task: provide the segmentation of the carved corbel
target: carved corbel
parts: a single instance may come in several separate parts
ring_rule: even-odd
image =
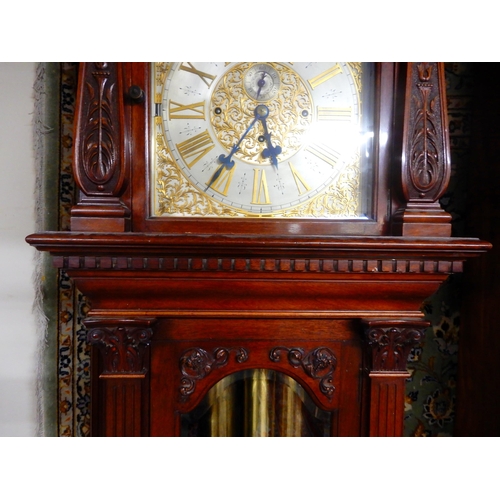
[[[103,374],[111,374],[124,373],[137,374],[146,372],[145,359],[145,352],[150,343],[153,333],[150,327],[154,320],[148,319],[128,319],[124,320],[117,319],[90,318],[83,321],[88,330],[88,342],[98,347],[102,357]]]

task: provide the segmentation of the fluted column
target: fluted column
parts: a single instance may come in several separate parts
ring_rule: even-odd
[[[97,363],[99,373],[98,378],[97,397],[100,402],[100,416],[95,415],[100,424],[99,428],[92,429],[92,435],[109,436],[135,436],[148,435],[148,420],[144,417],[148,414],[149,356],[149,347],[153,332],[151,326],[155,320],[151,319],[132,319],[128,318],[120,319],[91,317],[83,322],[88,329],[88,339],[101,353],[100,359],[93,358],[93,363]]]
[[[365,320],[365,337],[367,344],[370,387],[369,422],[369,435],[393,437],[403,435],[404,421],[404,409],[405,381],[409,376],[407,369],[407,359],[412,348],[419,343],[422,338],[424,329],[430,324],[426,321],[412,320],[384,320]]]

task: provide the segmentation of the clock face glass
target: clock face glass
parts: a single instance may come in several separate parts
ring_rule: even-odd
[[[153,217],[189,216],[194,217],[239,217],[334,218],[365,219],[370,216],[372,175],[373,99],[374,69],[372,64],[339,62],[323,63],[247,63],[182,62],[182,63],[152,63],[152,115],[151,208]]]

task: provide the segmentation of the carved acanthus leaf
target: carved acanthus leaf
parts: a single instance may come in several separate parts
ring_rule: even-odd
[[[397,327],[393,326],[388,328],[378,327],[368,329],[366,333],[368,343],[372,349],[372,371],[405,371],[408,357],[413,346],[417,344],[422,338],[423,334],[421,329],[412,327]]]
[[[96,327],[89,330],[88,335],[88,339],[90,343],[97,345],[103,355],[104,373],[137,373],[145,371],[144,360],[144,356],[146,348],[149,344],[152,336],[152,329],[148,328],[138,327],[116,326],[118,327]]]

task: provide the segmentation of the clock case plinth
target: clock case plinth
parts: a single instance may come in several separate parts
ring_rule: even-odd
[[[72,231],[31,235],[26,240],[39,250],[50,252],[57,267],[66,271],[92,306],[85,323],[92,346],[92,435],[180,435],[180,415],[194,408],[211,386],[225,376],[251,367],[281,370],[301,383],[319,407],[332,411],[332,435],[403,435],[405,361],[427,326],[419,307],[451,273],[461,272],[465,260],[487,251],[490,245],[476,239],[451,238],[450,216],[440,208],[438,200],[446,188],[450,173],[443,68],[441,63],[383,64],[378,82],[379,132],[387,134],[388,144],[379,144],[374,187],[374,219],[368,221],[166,220],[151,219],[148,214],[148,99],[135,99],[127,90],[135,85],[146,90],[149,67],[146,63],[83,63],[80,68],[75,144],[75,178],[82,194],[72,213]],[[325,390],[324,377],[302,363],[294,365],[283,356],[276,362],[276,351],[296,352],[320,366],[320,353],[332,353],[337,362],[329,377],[334,390]],[[199,372],[191,373],[182,367],[187,355],[190,363],[206,359]]]

